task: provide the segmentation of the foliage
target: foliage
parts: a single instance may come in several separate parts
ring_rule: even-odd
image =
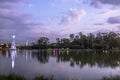
[[[33,43],[32,48],[45,48],[43,49],[48,48],[63,48],[78,49],[114,49],[118,48],[116,49],[120,48],[120,34],[118,33],[111,32],[107,33],[100,33],[100,32],[95,35],[95,34],[90,33],[86,35],[81,32],[80,33],[76,35],[75,34],[71,34],[70,33],[69,38],[61,38],[63,39],[58,38],[56,39],[56,43],[51,43],[50,45],[49,40],[47,37],[41,37],[36,41],[38,42],[34,42],[34,45]]]

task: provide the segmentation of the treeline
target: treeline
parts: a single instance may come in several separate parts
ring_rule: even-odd
[[[34,49],[38,48],[36,49],[40,48],[44,49],[49,48],[63,48],[78,49],[120,49],[120,34],[118,33],[113,32],[105,33],[100,33],[100,32],[96,34],[94,34],[90,33],[86,35],[81,32],[76,35],[74,34],[70,34],[69,37],[70,38],[58,38],[56,39],[56,43],[49,43],[49,38],[45,37],[40,37],[37,41],[32,43],[32,47],[30,48],[36,48]]]

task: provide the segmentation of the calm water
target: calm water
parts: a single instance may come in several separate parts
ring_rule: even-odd
[[[4,50],[6,51],[0,51],[0,75],[6,75],[12,72],[16,74],[22,75],[26,77],[28,79],[32,79],[37,76],[40,75],[44,75],[42,76],[48,77],[52,76],[57,80],[93,80],[100,79],[105,76],[108,77],[112,75],[120,75],[120,51],[98,51],[74,50],[53,50],[47,49],[49,50],[24,50],[10,51]]]

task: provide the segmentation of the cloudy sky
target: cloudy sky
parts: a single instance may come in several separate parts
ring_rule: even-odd
[[[45,36],[49,38],[51,42],[57,38],[58,37],[69,37],[67,36],[71,33],[76,33],[80,32],[87,33],[105,30],[110,31],[120,31],[120,0],[0,0],[0,42],[11,42],[11,38],[13,34],[15,34],[17,43],[25,43],[25,41],[32,41],[37,39],[38,37]]]

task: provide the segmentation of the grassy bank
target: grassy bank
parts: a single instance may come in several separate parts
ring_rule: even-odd
[[[0,80],[28,80],[23,76],[22,76],[15,74],[11,73],[13,74],[5,75],[0,75]],[[45,77],[41,75],[36,77],[32,80],[55,80],[54,77]]]
[[[112,76],[110,77],[105,77],[101,80],[120,80],[120,76]]]
[[[15,74],[11,73],[13,74],[5,75],[0,75],[0,80],[28,80],[23,76],[22,76]],[[46,77],[42,75],[38,75],[40,76],[36,76],[33,80],[55,80],[53,76],[49,77]],[[109,77],[103,77],[102,80],[120,80],[120,76],[111,76]]]

